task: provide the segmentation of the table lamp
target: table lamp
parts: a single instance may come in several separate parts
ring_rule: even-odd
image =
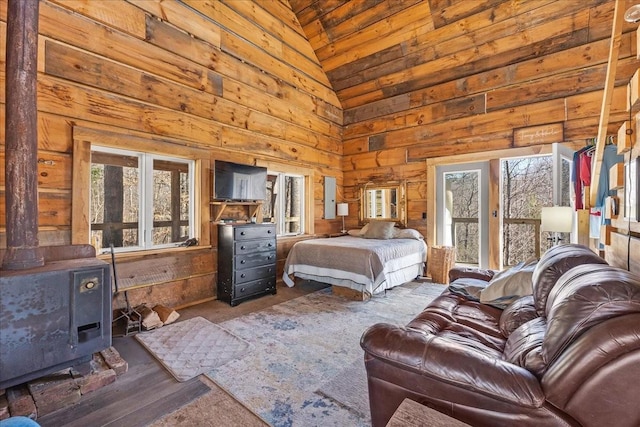
[[[338,216],[342,216],[342,228],[341,232],[346,235],[347,231],[345,227],[344,217],[348,215],[348,204],[346,203],[338,203],[337,206],[337,214]]]
[[[552,232],[552,237],[549,238],[554,245],[558,244],[560,241],[559,233],[569,233],[572,231],[573,219],[573,211],[571,207],[563,206],[555,206],[551,207],[543,207],[541,211],[541,231]]]

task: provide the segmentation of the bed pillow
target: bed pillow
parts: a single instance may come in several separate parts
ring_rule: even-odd
[[[347,234],[354,237],[362,237],[362,229],[352,229],[347,231]]]
[[[395,228],[394,231],[393,238],[402,239],[410,239],[423,240],[424,236],[416,230],[414,229],[408,229],[410,228],[405,229]]]
[[[517,264],[511,268],[496,273],[490,281],[486,288],[482,290],[480,297],[480,302],[498,306],[506,306],[520,297],[532,294],[532,279],[533,271],[538,261],[537,259],[531,259]]]
[[[393,238],[394,232],[395,222],[391,221],[370,221],[366,230],[363,235],[364,238],[375,239],[389,239]]]

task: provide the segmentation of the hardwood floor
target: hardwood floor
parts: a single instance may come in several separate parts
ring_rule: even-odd
[[[258,417],[204,376],[197,377],[182,383],[178,382],[138,342],[133,336],[113,338],[113,345],[128,364],[128,371],[111,384],[84,396],[77,404],[37,419],[43,427],[72,426],[149,426],[158,427],[182,425],[187,426],[265,426],[264,422]],[[242,303],[235,307],[219,301],[213,301],[179,310],[180,317],[179,321],[199,316],[218,323],[298,297],[322,288],[327,285],[311,282],[299,282],[292,288],[280,286],[276,295],[269,295]]]

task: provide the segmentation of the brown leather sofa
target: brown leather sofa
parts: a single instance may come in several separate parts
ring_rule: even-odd
[[[521,297],[503,310],[476,302],[449,291],[444,292],[404,327],[381,323],[370,327],[361,338],[367,372],[372,426],[384,426],[404,399],[408,398],[474,426],[536,426],[640,426],[640,278],[632,273],[610,266],[586,247],[577,245],[561,245],[551,249],[542,256],[533,273],[533,295]],[[494,272],[457,269],[451,272],[454,281],[488,282]]]

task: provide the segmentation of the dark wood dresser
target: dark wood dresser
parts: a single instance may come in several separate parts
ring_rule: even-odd
[[[220,224],[218,230],[218,273],[217,298],[234,306],[243,301],[250,298],[276,293],[276,232],[274,224]]]

